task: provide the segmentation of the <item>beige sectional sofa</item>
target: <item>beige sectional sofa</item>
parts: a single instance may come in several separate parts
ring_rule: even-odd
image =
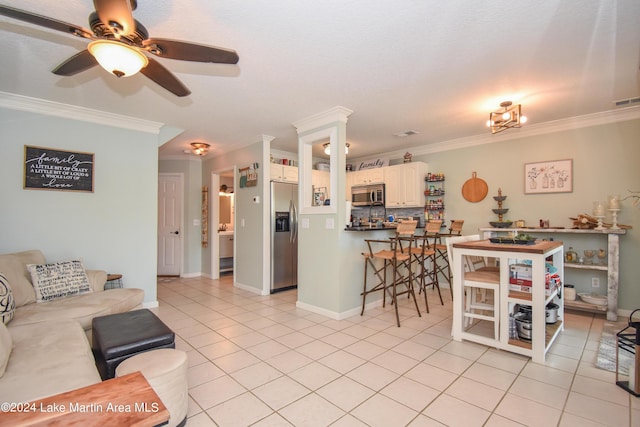
[[[141,289],[125,288],[104,290],[107,275],[102,271],[85,271],[91,288],[87,293],[61,298],[46,302],[36,302],[36,294],[27,265],[38,265],[47,264],[43,255],[38,249],[17,253],[0,255],[0,272],[6,279],[15,303],[13,318],[5,324],[0,321],[0,402],[26,402],[100,382],[101,378],[96,368],[89,341],[91,334],[91,322],[94,317],[127,311],[141,307],[145,292]]]

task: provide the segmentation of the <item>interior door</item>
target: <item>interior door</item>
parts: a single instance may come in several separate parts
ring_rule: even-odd
[[[182,176],[169,174],[159,174],[158,197],[158,275],[167,276],[179,276],[181,271],[182,251],[182,238],[181,234],[183,193],[183,184]]]

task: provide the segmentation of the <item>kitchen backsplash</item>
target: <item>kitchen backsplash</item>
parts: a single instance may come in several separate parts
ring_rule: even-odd
[[[418,220],[418,226],[423,226],[425,222],[425,217],[424,208],[417,207],[415,208],[386,208],[377,206],[370,209],[367,207],[353,207],[351,213],[354,219],[359,218],[362,220],[367,220],[370,215],[374,218],[388,218],[392,214],[394,218],[405,217],[412,217]]]

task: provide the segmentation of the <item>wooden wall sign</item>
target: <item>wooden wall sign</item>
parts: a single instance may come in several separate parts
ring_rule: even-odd
[[[94,162],[94,153],[73,152],[49,148],[30,146],[25,146],[24,189],[55,190],[89,192],[93,192]]]
[[[243,168],[239,168],[240,176],[240,180],[239,184],[240,188],[250,187],[257,186],[258,178],[258,174],[257,170],[259,166],[258,167],[258,163],[253,163],[251,166]]]

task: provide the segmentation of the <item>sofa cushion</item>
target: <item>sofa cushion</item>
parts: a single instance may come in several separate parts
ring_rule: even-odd
[[[4,275],[0,271],[0,318],[3,324],[7,324],[13,319],[15,308],[15,302],[12,290],[8,283],[8,281]]]
[[[0,402],[25,402],[68,391],[100,382],[101,378],[98,373],[88,341],[82,328],[77,322],[60,320],[55,322],[14,326],[12,323],[8,328],[13,341],[13,350],[4,375],[0,380]]]
[[[46,302],[77,295],[92,292],[92,288],[90,284],[83,265],[80,260],[65,261],[47,264],[28,264],[27,267],[31,275],[32,283],[36,293],[36,302]]]
[[[42,322],[55,322],[59,320],[76,320],[87,331],[91,330],[91,322],[94,317],[128,311],[140,306],[144,297],[144,291],[140,289],[128,288],[106,290],[102,292],[94,292],[43,303],[25,305],[17,308],[10,326]]]
[[[26,267],[27,264],[41,264],[45,263],[45,259],[40,250],[31,250],[16,253],[0,255],[0,269],[8,280],[13,292],[16,308],[26,304],[34,303],[36,299],[35,291],[31,283],[31,277],[29,272]]]
[[[0,322],[0,377],[2,377],[5,371],[6,366],[8,362],[12,349],[12,341],[11,336],[5,324]]]

